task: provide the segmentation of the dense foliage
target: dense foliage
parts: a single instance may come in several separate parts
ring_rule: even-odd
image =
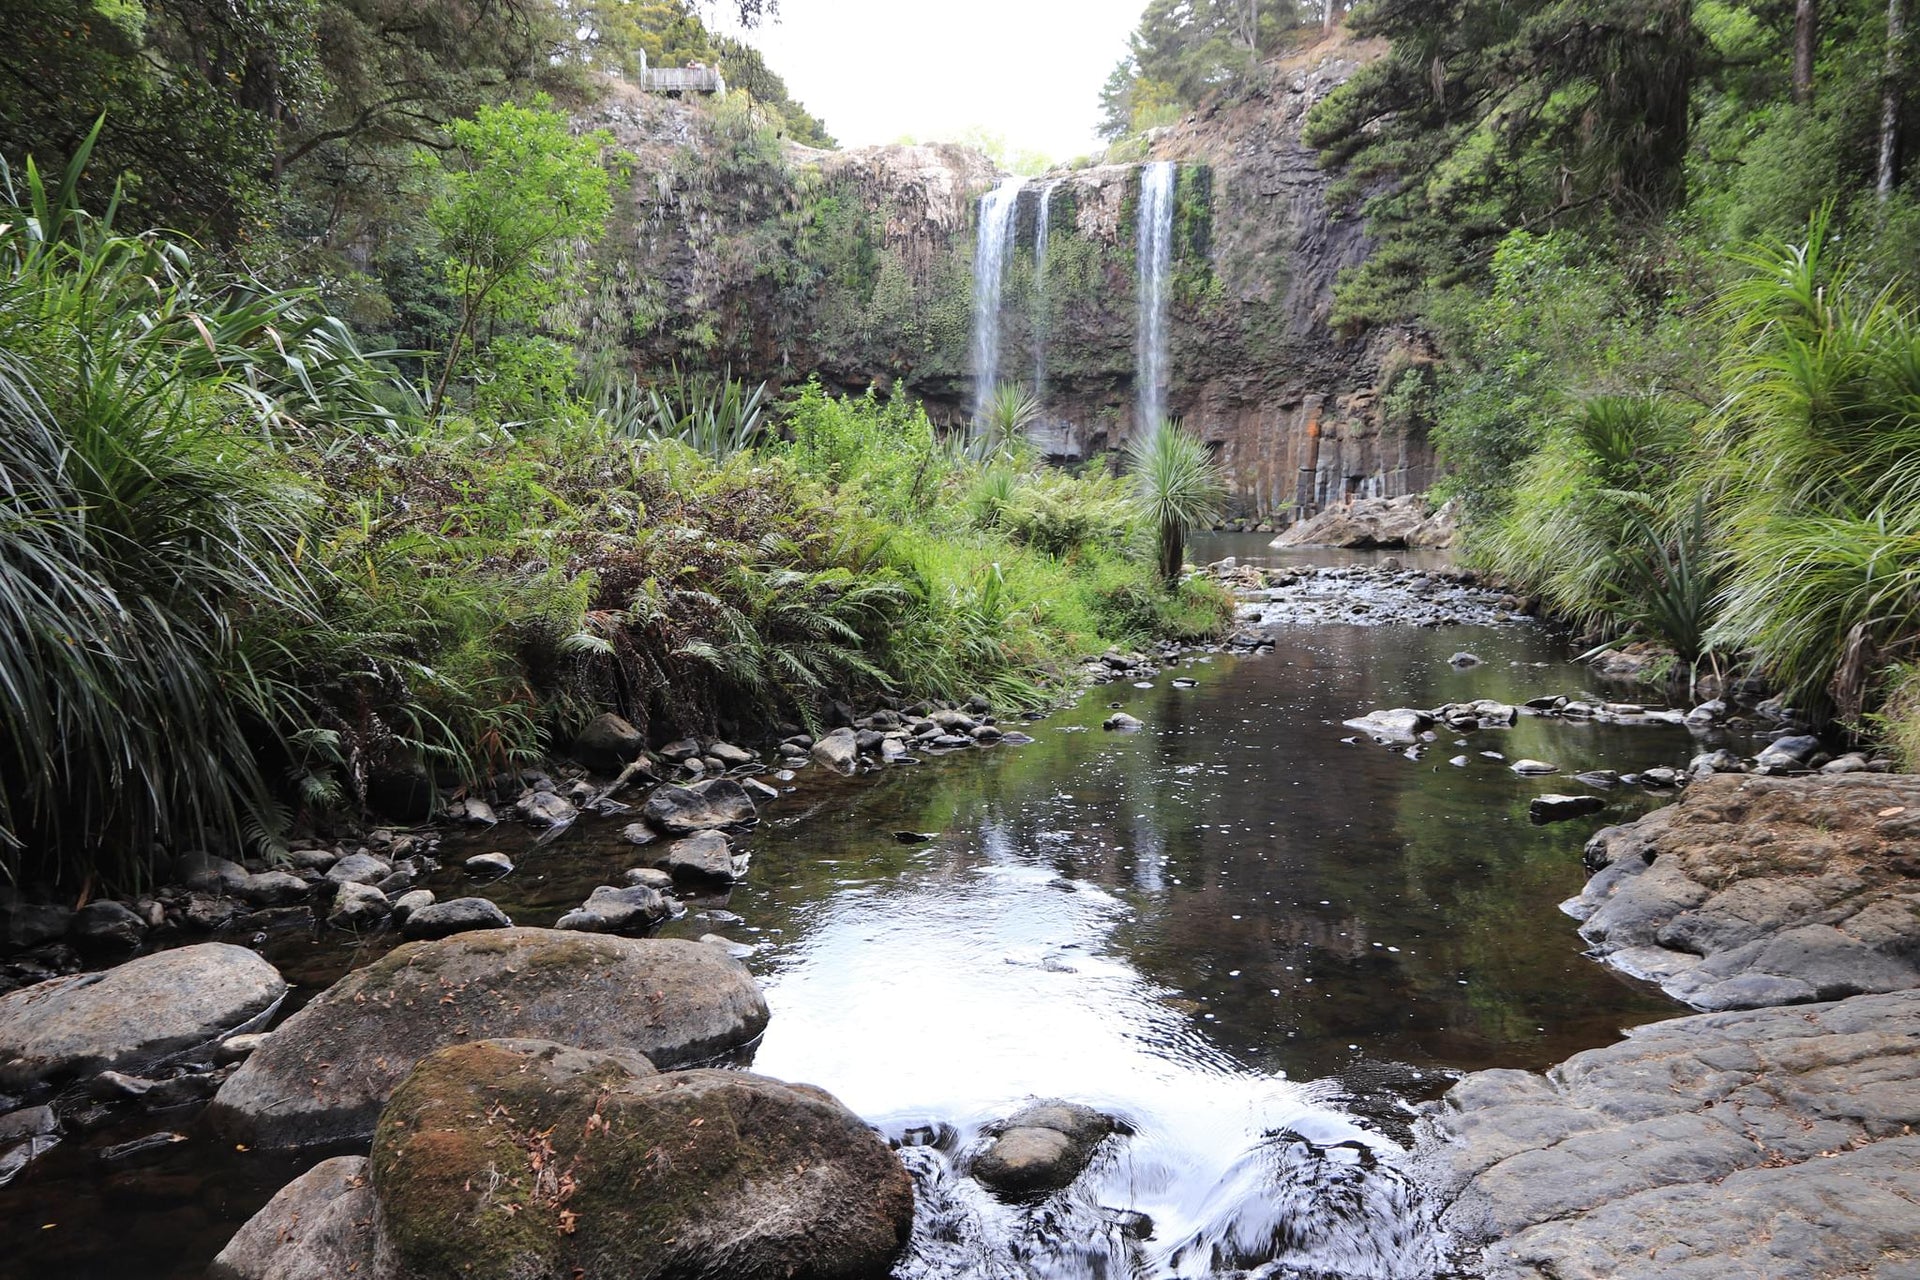
[[[1366,212],[1379,245],[1368,263],[1342,277],[1334,320],[1351,328],[1412,321],[1433,333],[1447,359],[1388,389],[1395,407],[1430,424],[1468,523],[1472,553],[1602,639],[1635,635],[1669,644],[1683,673],[1747,666],[1770,678],[1807,712],[1911,744],[1920,740],[1910,662],[1920,629],[1912,476],[1920,458],[1911,423],[1915,269],[1920,227],[1904,156],[1913,79],[1902,4],[1801,0],[1796,4],[1601,0],[1597,3],[1377,0],[1354,10],[1354,31],[1386,39],[1389,51],[1314,109],[1306,135],[1343,174],[1336,194]]]
[[[1150,0],[1129,42],[1128,53],[1112,73],[1101,93],[1100,135],[1112,141],[1171,122],[1212,95],[1240,90],[1262,82],[1262,59],[1296,40],[1303,22],[1319,27],[1324,6],[1293,0]]]

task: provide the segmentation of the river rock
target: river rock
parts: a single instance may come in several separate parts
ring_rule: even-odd
[[[470,857],[464,861],[463,868],[468,876],[483,880],[496,880],[511,874],[515,870],[515,865],[509,856],[502,852],[495,851]]]
[[[1431,727],[1436,722],[1427,712],[1409,708],[1398,708],[1389,710],[1377,710],[1343,722],[1344,726],[1366,734],[1378,744],[1407,745],[1420,741],[1420,734]]]
[[[1795,735],[1777,739],[1761,751],[1755,761],[1755,768],[1762,772],[1788,772],[1809,767],[1808,762],[1822,748],[1819,739],[1810,735]]]
[[[1144,727],[1143,722],[1137,718],[1124,712],[1116,712],[1104,720],[1102,724],[1103,730],[1111,732],[1133,733],[1138,731]]]
[[[556,924],[555,929],[607,934],[643,935],[671,915],[671,908],[662,893],[653,886],[635,885],[623,888],[600,886],[593,891],[585,904],[564,914]]]
[[[18,1092],[42,1084],[112,1070],[132,1072],[242,1029],[275,1008],[287,986],[273,966],[251,950],[221,943],[206,943],[147,955],[106,971],[54,978],[0,998],[0,1088]]]
[[[824,767],[838,773],[850,776],[858,771],[860,754],[857,733],[851,728],[839,728],[825,735],[813,743],[810,749],[812,759]]]
[[[327,915],[327,924],[333,928],[350,931],[373,927],[387,918],[391,909],[391,904],[383,892],[370,884],[348,883],[339,886]]]
[[[296,905],[306,901],[312,895],[312,885],[294,873],[278,870],[270,870],[248,876],[239,889],[239,896],[251,905],[264,908]]]
[[[631,868],[622,873],[622,878],[626,886],[644,886],[666,894],[674,887],[671,874],[661,869],[648,867],[646,868]]]
[[[173,863],[173,877],[189,890],[237,896],[251,875],[244,866],[227,859],[196,851],[183,854]]]
[[[1525,776],[1540,776],[1558,773],[1559,767],[1551,763],[1525,758],[1514,762],[1509,766],[1511,771],[1517,774]]]
[[[1630,824],[1598,832],[1587,855],[1589,865],[1603,867],[1566,909],[1583,921],[1581,932],[1614,967],[1657,982],[1672,996],[1701,1009],[1741,1008],[1920,987],[1920,885],[1899,870],[1898,860],[1920,845],[1920,777],[1856,774],[1786,778],[1728,775],[1701,778],[1680,801]]]
[[[705,831],[674,842],[668,847],[657,865],[676,878],[730,882],[736,878],[738,866],[731,844],[725,835],[717,831]]]
[[[1601,797],[1590,795],[1547,794],[1533,798],[1529,806],[1529,817],[1531,822],[1542,825],[1585,816],[1603,811],[1606,803]]]
[[[103,899],[89,903],[75,912],[67,933],[76,946],[85,951],[104,954],[123,954],[137,950],[145,939],[147,925],[144,919],[125,904],[109,899]]]
[[[224,1084],[208,1112],[215,1125],[238,1141],[272,1149],[367,1138],[390,1091],[422,1056],[444,1045],[493,1036],[535,1036],[589,1048],[634,1049],[665,1069],[708,1061],[747,1045],[765,1029],[768,1008],[750,974],[737,961],[691,941],[630,939],[542,929],[510,928],[463,933],[440,941],[408,943],[341,980],[292,1017]]]
[[[724,1276],[731,1280],[883,1280],[908,1240],[913,1212],[912,1182],[885,1142],[823,1090],[734,1071],[696,1070],[660,1075],[636,1054],[587,1051],[528,1041],[491,1041],[449,1048],[424,1059],[397,1090],[379,1125],[371,1159],[384,1241],[407,1276],[459,1276],[466,1280],[568,1280],[582,1276],[618,1276],[631,1280]]]
[[[377,1262],[377,1206],[369,1177],[370,1162],[366,1156],[353,1155],[324,1160],[283,1188],[237,1232],[208,1268],[209,1280],[337,1280],[351,1276],[358,1280],[394,1280],[392,1269]]]
[[[515,806],[517,812],[531,825],[544,828],[559,827],[570,823],[578,817],[578,808],[572,801],[552,791],[532,790],[520,797]]]
[[[433,940],[475,930],[512,928],[512,921],[496,904],[482,897],[464,897],[441,902],[433,902],[414,908],[403,922],[401,928],[403,936],[410,940]]]
[[[749,823],[755,819],[757,811],[751,799],[737,782],[722,777],[690,786],[661,786],[648,798],[643,815],[654,829],[677,835],[685,835]]]
[[[574,758],[591,770],[602,773],[617,773],[646,749],[645,737],[630,721],[611,713],[603,713],[590,722],[575,739],[572,751]]]
[[[21,949],[38,946],[64,937],[73,914],[69,908],[60,905],[24,902],[13,896],[11,889],[0,889],[0,946]]]
[[[395,924],[403,926],[412,913],[434,903],[436,899],[432,890],[416,889],[407,892],[392,900],[391,907],[391,916]]]
[[[1051,1100],[1028,1107],[1005,1122],[970,1167],[973,1178],[1003,1194],[1019,1196],[1055,1191],[1068,1186],[1086,1167],[1100,1141],[1115,1130],[1112,1120],[1089,1107]]]
[[[391,874],[393,869],[392,865],[384,859],[365,853],[356,853],[339,859],[326,873],[325,879],[335,884],[345,884],[350,883],[374,885]]]
[[[758,757],[752,752],[738,746],[722,741],[717,741],[708,748],[708,755],[716,759],[729,768],[738,768],[758,763]]]
[[[1473,1273],[1495,1280],[1538,1280],[1545,1276],[1622,1280],[1732,1280],[1899,1275],[1920,1238],[1920,1056],[1920,992],[1901,992],[1808,1006],[1695,1016],[1632,1029],[1622,1043],[1577,1055],[1544,1076],[1513,1070],[1482,1071],[1464,1077],[1422,1123],[1418,1150],[1443,1208],[1442,1223],[1459,1242],[1482,1250]]]

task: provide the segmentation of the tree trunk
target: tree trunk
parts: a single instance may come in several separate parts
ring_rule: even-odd
[[[1886,49],[1884,62],[1878,172],[1876,186],[1876,198],[1883,203],[1891,196],[1899,177],[1901,111],[1904,82],[1904,49],[1906,33],[1907,0],[1888,0]]]
[[[1163,519],[1159,533],[1160,569],[1163,580],[1170,586],[1177,584],[1184,561],[1184,528],[1176,521]]]
[[[1811,102],[1813,95],[1813,77],[1819,25],[1818,0],[1796,0],[1793,43],[1791,82],[1793,101],[1803,105]]]
[[[1325,6],[1323,12],[1323,35],[1331,35],[1335,30],[1338,14],[1338,0],[1324,0]]]

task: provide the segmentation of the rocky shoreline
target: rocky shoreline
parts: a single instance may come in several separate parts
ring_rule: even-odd
[[[1710,1013],[1632,1029],[1622,1043],[1577,1055],[1543,1075],[1502,1069],[1468,1074],[1422,1117],[1415,1157],[1465,1265],[1491,1280],[1780,1277],[1920,1276],[1920,901],[1920,776],[1857,774],[1790,777],[1709,776],[1696,781],[1680,802],[1593,837],[1587,856],[1600,870],[1568,906],[1600,959]]]

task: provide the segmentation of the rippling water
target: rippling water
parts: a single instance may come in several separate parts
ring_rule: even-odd
[[[744,843],[754,866],[730,896],[698,900],[670,932],[733,938],[765,985],[774,1016],[754,1069],[826,1087],[904,1146],[922,1206],[904,1277],[1314,1276],[1415,1277],[1442,1273],[1442,1247],[1395,1159],[1412,1103],[1439,1094],[1455,1071],[1492,1066],[1543,1067],[1674,1007],[1583,957],[1571,924],[1554,907],[1582,883],[1579,848],[1593,827],[1640,813],[1661,800],[1617,791],[1601,819],[1531,827],[1526,802],[1581,768],[1684,764],[1694,747],[1685,730],[1524,719],[1514,728],[1441,739],[1420,755],[1349,742],[1340,721],[1371,708],[1570,691],[1591,685],[1555,636],[1531,624],[1490,628],[1299,627],[1266,657],[1199,659],[1140,688],[1112,685],[1031,729],[1033,744],[968,752],[855,782],[804,774]],[[178,1117],[66,1144],[0,1196],[8,1275],[191,1276],[289,1171],[195,1137],[154,1165],[103,1169],[95,1149]],[[1127,1124],[1071,1191],[1034,1204],[1002,1204],[963,1175],[985,1127],[1033,1098],[1093,1104]],[[611,822],[536,848],[521,832],[491,836],[521,867],[496,890],[517,922],[545,925],[635,860]],[[311,990],[373,955],[328,938],[278,940],[272,956]],[[1484,750],[1561,763],[1560,779],[1518,779]],[[1137,735],[1099,731],[1114,702],[1146,722]],[[1462,671],[1446,660],[1463,648],[1485,661]],[[896,831],[931,833],[927,843],[901,844]]]

